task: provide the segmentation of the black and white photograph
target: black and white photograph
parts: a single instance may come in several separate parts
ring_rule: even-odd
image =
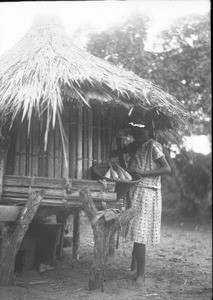
[[[0,300],[212,300],[212,211],[211,50],[211,2],[207,0],[120,0],[100,1],[34,1],[0,2]]]

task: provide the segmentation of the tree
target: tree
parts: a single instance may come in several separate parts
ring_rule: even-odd
[[[145,46],[149,23],[149,19],[143,15],[135,14],[130,16],[128,20],[100,34],[91,35],[86,49],[92,53],[92,54],[112,62],[134,72],[139,76],[147,79],[160,86],[174,96],[186,106],[191,113],[193,122],[193,133],[198,134],[205,134],[210,133],[210,112],[211,87],[210,82],[211,78],[210,73],[211,58],[210,53],[210,18],[209,14],[203,16],[193,15],[178,19],[168,30],[163,31],[159,37],[161,43],[161,47],[158,46],[158,51],[152,52],[145,51]],[[201,208],[204,203],[200,200],[208,198],[208,203],[210,203],[209,198],[202,195],[192,185],[199,185],[196,174],[201,166],[194,161],[194,165],[195,173],[190,171],[191,165],[190,159],[186,160],[187,154],[182,148],[178,158],[188,168],[181,168],[177,160],[170,160],[174,167],[173,174],[177,184],[181,191],[184,201],[180,201],[180,206],[185,209],[195,211],[197,206],[197,211]],[[184,180],[189,172],[195,177],[189,185],[184,184]],[[204,192],[207,185],[208,186],[209,174],[205,174],[206,178],[208,178],[202,188]],[[202,174],[206,171],[202,168]],[[207,189],[209,194],[211,187]],[[202,205],[195,205],[200,202]],[[193,203],[196,197],[196,203]]]
[[[121,24],[119,24],[110,28],[106,31],[98,34],[91,34],[90,39],[87,45],[87,50],[94,55],[111,62],[114,64],[124,67],[125,69],[133,71],[137,74],[137,70],[138,60],[143,60],[145,42],[147,35],[147,31],[149,20],[146,16],[141,15],[137,13],[134,13],[125,21]]]
[[[160,36],[162,44],[162,50],[158,55],[157,65],[155,69],[156,73],[151,74],[156,82],[158,84],[169,90],[174,96],[185,104],[194,118],[194,133],[199,134],[205,134],[210,132],[211,96],[211,63],[210,30],[210,17],[208,13],[206,16],[193,15],[178,19],[169,29],[162,32]]]
[[[209,14],[204,16],[193,15],[178,19],[168,30],[163,31],[159,37],[162,47],[156,52],[151,52],[145,51],[145,45],[148,31],[149,19],[143,15],[137,14],[133,14],[122,24],[117,25],[102,33],[90,35],[90,39],[87,45],[87,50],[96,56],[100,57],[134,72],[139,76],[147,79],[160,86],[185,104],[194,119],[194,133],[201,134],[210,132],[210,117],[211,111],[210,107],[211,91],[211,87],[210,83],[211,77],[210,34],[210,18]]]

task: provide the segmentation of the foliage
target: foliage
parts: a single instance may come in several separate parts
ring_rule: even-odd
[[[145,47],[149,22],[149,19],[141,15],[137,14],[132,16],[122,24],[120,24],[100,34],[92,35],[87,45],[87,50],[93,54],[121,66],[134,72],[139,76],[148,80],[160,86],[166,91],[173,95],[186,106],[191,113],[193,125],[193,133],[198,134],[205,134],[210,133],[210,115],[211,87],[210,82],[211,78],[210,33],[210,18],[209,14],[204,16],[192,15],[179,19],[167,30],[163,31],[159,36],[159,43],[155,45],[158,51],[146,51]],[[202,218],[209,213],[209,208],[211,205],[211,190],[210,177],[211,170],[205,165],[210,166],[208,156],[196,155],[193,162],[188,158],[188,154],[182,149],[179,156],[174,160],[170,160],[173,167],[173,173],[171,177],[167,176],[163,186],[164,186],[163,194],[167,196],[166,202],[169,203],[168,195],[172,195],[171,207],[187,214],[196,215]]]
[[[171,28],[162,32],[159,38],[161,42],[162,46],[159,52],[149,52],[145,50],[149,19],[143,15],[135,14],[123,23],[111,28],[103,33],[92,35],[87,45],[87,50],[93,54],[123,67],[134,72],[141,77],[147,79],[160,86],[166,91],[173,95],[186,106],[192,115],[194,124],[194,133],[200,134],[210,132],[210,111],[211,87],[210,82],[211,78],[210,74],[211,70],[210,43],[210,15],[198,16],[194,15],[178,19]]]
[[[196,216],[200,218],[203,222],[207,217],[211,217],[212,200],[212,196],[211,173],[212,172],[211,167],[212,158],[211,155],[194,154],[193,164],[191,161],[183,160],[183,157],[180,155],[175,158],[176,164],[182,176],[182,181],[183,185],[181,191],[181,200],[180,207],[181,211],[188,215]]]
[[[91,35],[87,46],[87,50],[96,56],[100,57],[124,68],[133,71],[137,68],[138,59],[144,56],[144,50],[145,42],[147,35],[147,28],[149,19],[145,16],[135,13],[128,18],[124,23],[117,25],[104,32],[97,34]]]
[[[161,37],[163,51],[158,54],[157,71],[154,76],[157,83],[170,90],[171,93],[185,104],[197,122],[194,122],[194,131],[199,134],[202,133],[206,134],[210,129],[211,99],[211,58],[210,35],[210,15],[203,16],[191,15],[177,20],[169,30],[162,32]]]

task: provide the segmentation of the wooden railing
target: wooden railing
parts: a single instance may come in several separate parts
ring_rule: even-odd
[[[103,201],[112,203],[117,201],[117,195],[115,192],[115,182],[110,182],[93,180],[77,179],[71,179],[68,181],[65,179],[52,178],[44,177],[35,177],[21,176],[5,175],[3,178],[3,192],[2,197],[1,204],[21,204],[21,203],[25,204],[29,197],[29,193],[32,191],[38,191],[43,190],[45,191],[45,195],[42,201],[41,205],[50,206],[64,206],[75,207],[81,206],[81,203],[79,199],[79,192],[85,188],[89,188],[91,192],[91,195],[95,203],[100,203]]]

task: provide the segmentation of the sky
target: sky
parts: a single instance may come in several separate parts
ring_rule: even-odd
[[[132,12],[139,11],[148,16],[151,20],[151,26],[149,30],[148,41],[148,47],[151,47],[154,42],[158,33],[162,30],[168,28],[175,19],[185,15],[196,14],[204,14],[210,11],[211,4],[209,0],[166,0],[162,1],[150,0],[141,0],[139,1],[133,0],[125,1],[40,1],[0,2],[0,55],[16,44],[25,34],[30,28],[36,15],[41,14],[49,14],[57,15],[61,20],[67,33],[71,35],[81,26],[88,25],[99,31],[104,30],[113,25],[121,22]],[[210,145],[207,137],[203,137],[202,141],[195,138],[189,141],[188,147],[193,149],[198,152],[210,152]],[[202,145],[202,149],[198,149],[198,145]]]
[[[104,30],[113,25],[125,19],[131,12],[140,11],[150,17],[151,21],[151,27],[149,31],[149,38],[148,43],[151,44],[154,42],[155,36],[159,31],[168,27],[174,19],[185,15],[194,13],[203,14],[210,10],[210,0],[166,0],[162,1],[150,0],[144,0],[136,1],[130,0],[128,1],[40,1],[0,2],[0,55],[10,48],[22,38],[31,26],[35,16],[39,14],[53,14],[58,16],[61,20],[67,33],[71,35],[80,26],[87,24],[98,30]]]

